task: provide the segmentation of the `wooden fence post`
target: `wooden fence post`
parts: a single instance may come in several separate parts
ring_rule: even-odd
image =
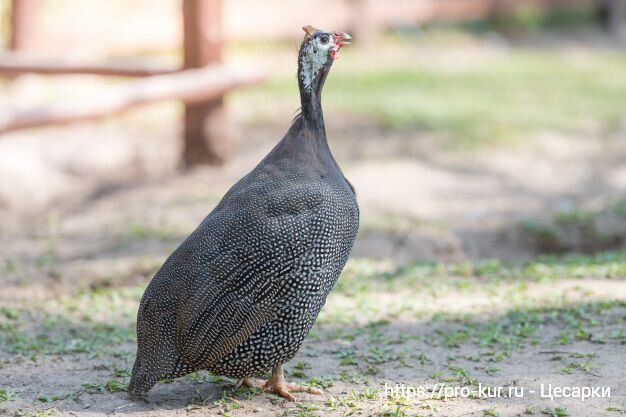
[[[34,20],[38,4],[38,0],[12,0],[10,12],[10,28],[9,49],[17,51],[27,50],[34,48],[34,38],[33,34]]]
[[[186,168],[199,164],[221,164],[226,160],[230,153],[232,145],[232,136],[223,104],[223,96],[206,102],[193,104],[185,103],[183,164]],[[223,42],[222,0],[183,0],[184,44],[184,68],[189,69],[222,63]]]
[[[624,15],[625,7],[623,3],[624,0],[599,0],[598,5],[598,13],[600,21],[604,28],[617,38],[623,40],[626,35],[624,33],[624,23],[625,18]]]

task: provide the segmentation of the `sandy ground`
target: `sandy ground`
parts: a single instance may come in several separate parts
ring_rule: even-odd
[[[426,276],[426,282],[381,289],[377,280],[353,294],[350,280],[330,298],[318,325],[288,369],[288,378],[323,387],[326,396],[297,395],[300,401],[294,405],[267,393],[232,389],[232,382],[201,374],[155,387],[146,402],[132,402],[108,382],[119,381],[123,390],[134,355],[132,324],[140,291],[169,252],[196,226],[230,185],[271,147],[277,130],[252,130],[236,161],[221,169],[203,169],[190,173],[147,176],[134,180],[118,181],[42,213],[3,216],[3,288],[0,299],[6,318],[18,314],[19,336],[49,341],[26,348],[12,338],[0,355],[0,387],[12,393],[12,399],[0,403],[4,415],[66,415],[79,416],[125,414],[159,416],[182,415],[435,415],[439,416],[484,415],[607,415],[609,408],[623,409],[625,372],[624,326],[626,290],[622,272],[584,276],[563,274],[547,283],[533,278],[490,282],[472,272],[460,282],[457,272]],[[358,192],[362,213],[362,230],[348,270],[400,268],[421,259],[479,265],[481,259],[529,260],[536,252],[519,234],[517,222],[575,203],[610,200],[613,190],[625,187],[623,140],[601,144],[545,137],[533,148],[520,148],[513,155],[506,151],[479,152],[470,156],[427,150],[418,134],[390,134],[375,156],[359,150],[367,127],[347,129],[338,126],[330,130],[338,138],[332,146]],[[540,310],[532,335],[511,345],[483,343],[475,334],[456,344],[446,339],[459,326],[480,326],[480,322],[507,323],[513,310],[526,312]],[[557,387],[611,387],[610,399],[541,398],[541,384]],[[523,398],[481,398],[478,389],[482,386],[526,389]],[[385,388],[401,384],[424,390],[419,398],[385,397]],[[583,316],[585,336],[560,343],[557,335],[577,322],[589,306]],[[458,394],[441,391],[441,384],[470,387],[477,398],[461,398]],[[80,350],[84,331],[101,341]],[[107,304],[83,296],[107,290]],[[48,351],[47,344],[64,346],[59,353]],[[105,326],[113,324],[122,328],[123,337]],[[497,339],[506,341],[509,330],[505,325]],[[612,303],[604,310],[593,307],[602,301]]]

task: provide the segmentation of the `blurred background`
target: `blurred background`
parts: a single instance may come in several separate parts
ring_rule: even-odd
[[[324,87],[323,104],[331,150],[356,190],[361,209],[361,227],[351,260],[289,376],[328,389],[333,396],[352,391],[354,398],[325,412],[343,415],[355,404],[380,416],[401,416],[406,404],[373,400],[382,381],[431,384],[437,381],[474,385],[479,378],[499,385],[549,382],[586,386],[594,382],[623,387],[626,303],[626,6],[623,0],[101,0],[0,0],[0,403],[20,416],[35,416],[18,410],[104,411],[125,405],[124,391],[134,355],[134,319],[142,290],[164,260],[213,208],[232,184],[252,169],[284,135],[299,107],[296,69],[303,24],[349,32],[354,45],[343,48]],[[283,411],[281,404],[261,402],[233,411],[226,382],[196,375],[173,384],[180,388],[171,408],[211,405],[240,416],[254,407]],[[461,400],[435,404],[455,415],[488,415],[483,402]],[[496,402],[506,415],[532,414],[532,400]],[[626,409],[626,396],[614,395],[610,406],[597,402],[598,415]],[[570,415],[589,415],[594,403],[571,399]],[[545,415],[568,415],[551,404],[537,403]],[[553,357],[547,354],[565,349],[574,353]],[[299,407],[301,413],[280,415],[318,415]],[[314,370],[306,363],[316,355]]]
[[[401,260],[458,260],[492,258],[523,260],[544,252],[596,251],[621,247],[625,244],[626,126],[626,57],[624,53],[624,4],[618,0],[470,0],[377,2],[369,0],[266,1],[261,3],[243,0],[203,1],[148,0],[89,2],[74,0],[1,0],[0,5],[0,37],[4,50],[0,61],[0,194],[3,234],[39,233],[51,217],[62,230],[77,221],[76,230],[103,240],[117,229],[123,233],[132,224],[153,235],[179,239],[191,230],[235,180],[247,172],[282,137],[298,107],[296,56],[304,24],[352,32],[355,41],[334,67],[323,95],[329,136],[335,155],[358,190],[364,221],[355,254]],[[215,98],[215,85],[204,86],[203,74],[192,76],[191,90],[202,90],[187,108],[181,102],[193,93],[172,70],[229,64],[226,74],[208,74],[227,90]],[[167,95],[150,95],[136,107],[136,90],[157,88],[161,83],[172,91]]]

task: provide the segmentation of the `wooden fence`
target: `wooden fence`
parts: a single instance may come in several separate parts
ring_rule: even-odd
[[[160,100],[176,99],[185,102],[183,164],[187,167],[198,164],[219,164],[225,161],[229,154],[231,141],[227,134],[225,111],[223,104],[224,95],[233,89],[259,82],[264,78],[258,71],[226,67],[222,63],[222,53],[224,44],[222,0],[182,0],[184,61],[182,67],[156,67],[152,65],[117,65],[68,61],[46,61],[24,55],[24,51],[32,44],[33,19],[39,0],[12,0],[10,48],[12,52],[0,57],[0,75],[11,76],[24,73],[59,74],[92,74],[108,76],[141,77],[120,86],[109,88],[106,93],[87,95],[82,99],[72,102],[65,102],[32,109],[3,112],[0,116],[0,134],[14,130],[105,117],[135,106]]]

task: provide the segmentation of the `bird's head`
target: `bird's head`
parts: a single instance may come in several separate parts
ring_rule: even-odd
[[[298,75],[302,86],[305,90],[320,89],[332,64],[338,57],[339,50],[345,45],[350,44],[351,36],[344,32],[325,31],[309,25],[303,27],[305,35],[304,39],[300,48],[299,57]]]

